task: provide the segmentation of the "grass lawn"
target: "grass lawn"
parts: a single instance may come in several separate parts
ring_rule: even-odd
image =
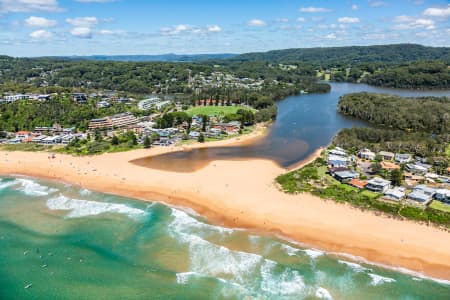
[[[449,144],[446,149],[446,155],[450,157],[450,144]]]
[[[434,209],[439,210],[450,213],[450,205],[443,203],[439,201],[434,200],[430,205],[430,207]]]
[[[372,199],[376,199],[380,194],[366,190],[362,190],[364,191],[361,191],[361,195],[367,196],[368,198]]]
[[[207,116],[216,115],[223,115],[232,114],[236,113],[239,109],[244,109],[248,110],[251,109],[243,106],[196,106],[198,107],[193,107],[187,110],[186,113],[192,116],[197,115],[209,115]],[[252,109],[250,110],[254,111],[256,110]]]
[[[11,151],[25,151],[32,152],[41,151],[45,151],[54,149],[54,147],[58,148],[57,146],[39,145],[40,144],[28,143],[21,143],[19,144],[8,144],[2,145],[0,146],[0,150]]]

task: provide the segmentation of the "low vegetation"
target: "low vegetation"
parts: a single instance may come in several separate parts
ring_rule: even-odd
[[[324,160],[320,158],[312,163],[300,169],[279,176],[275,179],[283,191],[291,194],[307,192],[325,199],[329,199],[344,203],[348,203],[355,207],[367,210],[377,211],[398,218],[403,218],[423,222],[428,222],[444,226],[450,229],[450,212],[434,206],[423,209],[418,207],[383,201],[380,201],[381,194],[374,193],[367,191],[362,191],[347,185],[338,182],[333,179],[330,185],[330,176],[325,174],[321,175],[319,171],[324,166]]]

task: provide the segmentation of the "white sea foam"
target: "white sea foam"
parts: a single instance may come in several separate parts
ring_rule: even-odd
[[[376,274],[371,273],[367,274],[371,277],[372,281],[371,280],[371,285],[376,286],[381,284],[388,283],[396,282],[396,280],[392,278],[386,277],[381,276]]]
[[[192,233],[194,231],[200,231],[205,234],[211,233],[215,233],[224,234],[222,233],[230,234],[234,231],[231,229],[212,225],[201,222],[192,217],[185,212],[178,209],[172,209],[171,213],[174,219],[172,221],[169,226],[174,232],[188,233]]]
[[[261,290],[271,295],[284,296],[296,295],[299,296],[304,293],[305,288],[305,284],[302,276],[298,272],[294,270],[286,269],[280,274],[276,274],[275,270],[274,270],[277,264],[276,262],[269,260],[265,260],[261,268],[260,272],[262,280],[261,283]]]
[[[24,179],[20,178],[22,179],[17,179],[17,183],[21,186],[19,190],[29,196],[46,196],[50,194],[54,193],[58,190],[57,189],[46,186],[41,185],[38,183],[32,180],[28,179]]]
[[[60,195],[60,196],[51,198],[47,200],[47,207],[52,210],[68,210],[72,211],[66,217],[72,218],[76,218],[88,216],[97,215],[105,213],[113,213],[124,214],[132,218],[138,218],[146,215],[146,212],[140,209],[130,207],[124,204],[108,203],[84,200],[73,199]]]
[[[369,269],[364,267],[359,264],[352,262],[345,261],[341,260],[338,260],[338,262],[345,265],[349,267],[356,272],[363,272],[371,270]]]
[[[305,249],[301,251],[305,252],[310,258],[315,259],[320,256],[324,255],[324,252],[316,249]]]
[[[333,298],[329,292],[329,291],[322,287],[320,287],[316,290],[315,297],[316,297],[320,299],[329,300],[333,300]]]
[[[88,196],[92,194],[93,193],[89,190],[84,188],[80,190],[80,195],[84,196]]]
[[[0,190],[8,188],[8,187],[16,185],[18,182],[15,180],[5,181],[1,181],[0,179]]]
[[[281,248],[284,252],[290,256],[295,256],[300,250],[291,246],[286,244],[283,244],[282,243]]]
[[[181,273],[177,273],[176,276],[178,285],[179,284],[187,284],[188,281],[191,276],[199,275],[197,273],[193,272],[183,272]]]

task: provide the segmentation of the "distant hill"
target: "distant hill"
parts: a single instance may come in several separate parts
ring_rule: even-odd
[[[285,62],[296,62],[300,61],[324,66],[341,65],[360,63],[380,62],[385,63],[398,63],[422,60],[434,60],[439,59],[450,63],[450,48],[446,47],[430,47],[414,44],[395,44],[393,45],[359,46],[338,47],[318,48],[302,48],[270,51],[266,52],[241,54],[229,59],[233,61],[248,61]]]
[[[184,55],[172,54],[150,55],[114,55],[110,56],[106,55],[80,56],[73,56],[53,57],[53,58],[73,60],[83,60],[106,61],[117,61],[140,62],[156,61],[163,62],[193,62],[209,60],[219,60],[231,58],[237,55],[235,54],[224,53],[222,54],[202,54]]]

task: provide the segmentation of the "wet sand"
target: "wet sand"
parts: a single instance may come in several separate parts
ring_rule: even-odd
[[[260,233],[273,234],[310,246],[332,252],[345,253],[361,257],[369,261],[395,267],[402,267],[441,279],[450,280],[450,234],[442,230],[408,221],[402,221],[380,216],[331,201],[327,201],[308,194],[290,195],[280,192],[273,179],[287,170],[270,160],[252,159],[239,161],[227,160],[211,161],[205,166],[189,173],[167,171],[147,168],[130,162],[149,156],[202,147],[233,145],[259,139],[264,132],[258,132],[253,135],[232,140],[181,147],[157,148],[127,152],[106,154],[92,157],[76,157],[57,154],[55,159],[48,159],[49,153],[0,152],[0,175],[24,175],[66,182],[97,191],[151,201],[160,201],[174,206],[191,208],[214,223],[235,228],[246,228]],[[313,160],[321,151],[317,151],[308,159]]]

